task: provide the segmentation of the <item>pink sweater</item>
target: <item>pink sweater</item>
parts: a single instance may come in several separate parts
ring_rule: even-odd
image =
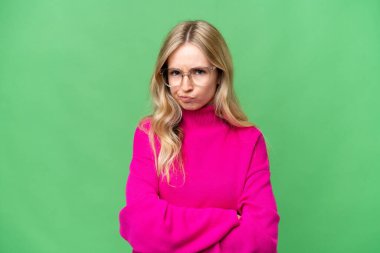
[[[183,110],[181,126],[184,130],[183,148],[186,177],[185,182],[180,174],[172,176],[171,186],[157,177],[153,157],[147,134],[140,129],[136,128],[133,145],[133,154],[126,186],[126,206],[119,212],[120,235],[131,244],[133,252],[154,253],[169,253],[174,252],[193,253],[197,252],[208,253],[246,253],[250,252],[267,253],[277,252],[278,226],[280,220],[270,180],[269,162],[264,137],[257,127],[238,128],[232,126],[214,114],[214,105],[207,105],[196,111]],[[150,124],[148,119],[144,124],[149,128]],[[237,213],[241,214],[241,219],[237,218]]]

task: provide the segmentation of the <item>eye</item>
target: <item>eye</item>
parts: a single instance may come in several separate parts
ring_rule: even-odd
[[[192,70],[195,75],[202,75],[206,74],[206,71],[205,70],[200,68],[197,68]]]
[[[171,69],[170,71],[169,69],[169,76],[176,76],[181,75],[181,74],[180,70],[175,69]]]

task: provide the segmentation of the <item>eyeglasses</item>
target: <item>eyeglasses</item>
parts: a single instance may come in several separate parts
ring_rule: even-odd
[[[209,80],[211,75],[211,72],[215,70],[217,68],[214,66],[211,66],[207,67],[201,67],[191,68],[188,73],[183,72],[181,69],[177,68],[167,68],[161,69],[160,74],[164,83],[169,87],[176,87],[180,85],[181,85],[184,76],[188,76],[195,85],[202,86],[207,86]]]

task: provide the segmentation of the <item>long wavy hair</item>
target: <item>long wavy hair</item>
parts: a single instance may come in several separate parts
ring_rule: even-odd
[[[139,128],[146,132],[149,137],[149,141],[153,152],[157,175],[167,179],[169,185],[172,172],[181,172],[185,177],[184,162],[181,146],[183,138],[183,130],[179,125],[182,118],[182,111],[181,107],[171,95],[170,88],[165,85],[161,75],[160,71],[167,66],[167,60],[172,53],[178,48],[185,43],[190,43],[198,47],[206,56],[211,63],[218,68],[218,85],[212,102],[215,106],[215,115],[225,120],[230,124],[237,127],[244,127],[255,126],[247,118],[241,109],[233,88],[233,68],[231,56],[225,40],[219,31],[211,24],[203,20],[195,20],[193,21],[184,21],[176,25],[166,36],[159,52],[153,74],[151,78],[150,89],[153,105],[153,113],[143,118],[138,124]],[[160,144],[160,150],[158,156],[155,144],[155,138],[157,138]],[[145,128],[146,121],[150,121],[150,128]]]

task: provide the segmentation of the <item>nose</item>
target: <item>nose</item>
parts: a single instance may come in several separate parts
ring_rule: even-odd
[[[181,88],[183,91],[188,91],[193,89],[193,85],[189,74],[184,74],[186,75],[183,75],[182,79]]]

